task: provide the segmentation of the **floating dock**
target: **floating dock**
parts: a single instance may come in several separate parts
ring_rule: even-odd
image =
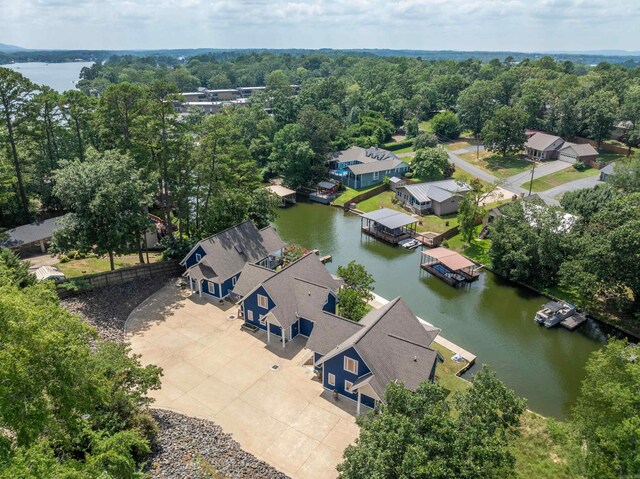
[[[571,332],[581,325],[587,320],[585,313],[577,313],[561,321],[560,325]]]

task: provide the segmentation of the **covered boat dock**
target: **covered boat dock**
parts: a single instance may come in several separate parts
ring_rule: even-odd
[[[274,184],[266,187],[269,192],[277,196],[280,200],[280,207],[284,207],[296,204],[296,193],[295,191],[278,184]]]
[[[387,208],[381,208],[372,212],[361,215],[361,231],[371,236],[381,239],[386,242],[395,245],[406,239],[415,237],[418,220],[412,216]]]
[[[443,247],[439,247],[432,249],[422,251],[423,260],[421,264],[421,268],[446,282],[451,285],[457,287],[463,284],[477,280],[479,276],[477,265],[462,255],[456,252]]]

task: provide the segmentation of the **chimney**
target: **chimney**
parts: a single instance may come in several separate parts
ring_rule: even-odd
[[[414,356],[414,362],[417,362],[417,356]]]

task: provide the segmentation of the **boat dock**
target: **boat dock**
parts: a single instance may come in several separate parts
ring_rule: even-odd
[[[422,269],[435,276],[452,286],[457,287],[475,281],[479,278],[478,267],[476,264],[457,252],[442,247],[438,247],[430,250],[423,250],[422,255],[425,259],[420,265]]]
[[[434,342],[446,348],[460,356],[469,363],[466,368],[458,373],[459,375],[474,364],[476,360],[476,355],[473,354],[448,340],[440,335],[438,335],[434,340]],[[372,292],[374,299],[368,303],[376,309],[381,307],[388,303],[388,300]],[[432,327],[437,327],[419,317],[418,318],[424,325]]]
[[[587,320],[585,313],[576,313],[571,316],[561,321],[560,324],[561,326],[570,331],[573,331]]]

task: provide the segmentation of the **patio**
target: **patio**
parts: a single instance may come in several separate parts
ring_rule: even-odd
[[[154,406],[212,420],[233,436],[244,449],[294,478],[336,478],[335,466],[341,461],[344,448],[355,440],[359,432],[355,419],[355,403],[342,398],[336,402],[314,377],[312,367],[306,363],[310,356],[303,337],[296,338],[284,351],[279,341],[267,346],[266,332],[253,333],[242,330],[236,307],[227,303],[220,307],[172,283],[154,294],[131,314],[125,326],[126,335],[131,344],[133,353],[140,354],[143,364],[153,363],[163,368],[162,389],[151,394],[156,400]]]

